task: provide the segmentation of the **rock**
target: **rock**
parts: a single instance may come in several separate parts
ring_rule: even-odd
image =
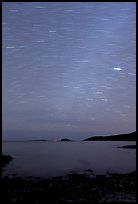
[[[127,145],[118,147],[116,148],[121,148],[132,149],[136,149],[136,145]]]
[[[11,198],[9,202],[17,202],[19,200],[16,198],[12,198],[12,200]]]
[[[2,155],[2,167],[4,167],[7,163],[8,165],[9,161],[10,161],[14,158],[9,155]]]

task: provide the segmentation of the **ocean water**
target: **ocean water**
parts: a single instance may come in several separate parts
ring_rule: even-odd
[[[26,177],[29,176],[34,176],[46,178],[56,176],[62,176],[67,174],[71,172],[83,172],[89,169],[93,170],[95,174],[106,174],[107,172],[122,173],[128,173],[136,170],[136,149],[130,149],[116,148],[119,146],[136,144],[136,142],[104,141],[96,141],[88,142],[90,141],[80,142],[48,142],[36,141],[12,142],[5,141],[2,145],[2,154],[6,155],[10,155],[14,157],[14,158],[8,165],[3,168],[2,176],[12,176],[12,174],[16,174],[16,176]]]

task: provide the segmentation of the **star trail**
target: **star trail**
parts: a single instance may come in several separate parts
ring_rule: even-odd
[[[136,130],[136,125],[136,57],[136,4],[133,2],[2,2],[2,83],[3,139],[43,138],[48,139],[60,138],[64,136],[73,139],[83,139],[89,136],[96,135],[106,135],[126,133]]]

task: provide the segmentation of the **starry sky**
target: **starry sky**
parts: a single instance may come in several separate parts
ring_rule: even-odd
[[[66,137],[76,140],[80,140],[95,135],[107,135],[134,132],[136,128],[136,10],[136,6],[135,2],[6,2],[2,2],[2,99],[3,139],[57,139]]]

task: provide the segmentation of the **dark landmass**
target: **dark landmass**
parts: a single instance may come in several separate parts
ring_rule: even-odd
[[[16,177],[17,178],[11,178],[5,177],[1,179],[2,183],[1,194],[2,203],[9,203],[13,202],[18,203],[60,203],[70,203],[68,202],[76,203],[80,203],[103,202],[136,202],[136,172],[128,174],[117,174],[97,175],[93,176],[93,171],[88,171],[91,172],[91,176],[86,174],[77,174],[73,173],[68,175],[64,177],[55,177],[43,180],[38,177],[33,181]]]
[[[85,141],[136,141],[136,132],[133,132],[128,134],[124,134],[109,136],[95,136],[82,140]]]
[[[3,167],[10,162],[10,161],[14,158],[9,155],[2,155],[2,167]]]
[[[117,147],[120,148],[133,149],[136,149],[136,145],[127,145],[123,146]]]
[[[64,138],[64,139],[59,140],[61,141],[72,141],[70,139]]]

